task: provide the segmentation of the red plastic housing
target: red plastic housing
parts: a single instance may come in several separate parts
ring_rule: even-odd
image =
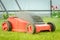
[[[10,16],[7,20],[11,23],[12,27],[12,31],[21,32],[27,32],[26,29],[27,24],[29,24],[29,21],[23,20],[19,18],[11,17]],[[34,24],[36,29],[35,28],[36,32],[37,33],[43,30],[47,30],[51,31],[50,25],[46,24]],[[3,28],[7,28],[7,25],[4,21],[2,25],[3,30],[8,30]],[[32,31],[32,28],[29,28],[29,31]]]

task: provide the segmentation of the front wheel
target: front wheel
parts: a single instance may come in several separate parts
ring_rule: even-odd
[[[50,22],[47,23],[49,26],[50,24],[51,32],[54,32],[56,28],[54,24]]]
[[[8,21],[4,21],[4,23],[2,25],[2,29],[5,31],[11,31],[12,30],[12,26],[10,22]]]

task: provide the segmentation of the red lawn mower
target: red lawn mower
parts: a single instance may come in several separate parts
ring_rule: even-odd
[[[10,17],[5,21],[2,23],[2,29],[5,31],[13,31],[20,32],[24,32],[33,33],[31,34],[37,33],[43,31],[47,31],[54,32],[55,30],[55,25],[52,23],[51,22],[45,23],[44,22],[41,18],[40,16],[34,15],[29,14],[29,15],[26,13],[16,13],[18,14],[17,17]]]

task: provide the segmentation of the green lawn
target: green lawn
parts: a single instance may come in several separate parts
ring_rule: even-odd
[[[13,32],[3,31],[1,25],[1,23],[5,20],[1,19],[0,20],[0,40],[60,40],[60,18],[44,18],[45,23],[46,22],[50,21],[54,23],[56,26],[56,31],[54,32],[42,32],[35,34],[22,33],[18,32]]]

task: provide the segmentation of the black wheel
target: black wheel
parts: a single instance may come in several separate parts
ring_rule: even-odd
[[[10,22],[8,21],[4,21],[4,23],[2,25],[3,30],[7,31],[11,31],[12,30],[12,26]]]
[[[34,34],[36,31],[36,27],[32,24],[27,24],[26,29],[28,34],[29,33]]]
[[[54,24],[50,22],[46,23],[49,24],[51,28],[51,32],[54,32],[56,28]]]

